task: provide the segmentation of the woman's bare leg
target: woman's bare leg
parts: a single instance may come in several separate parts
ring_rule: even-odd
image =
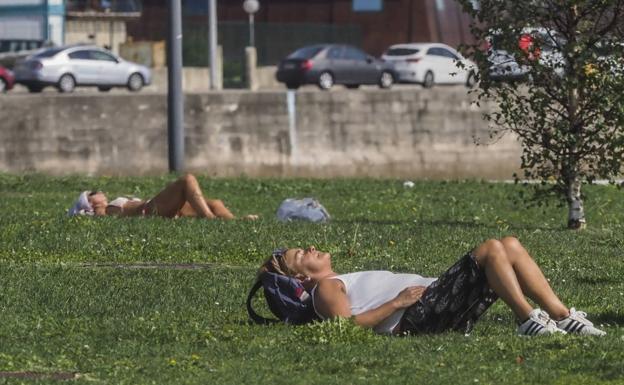
[[[212,200],[204,198],[209,208],[216,218],[231,219],[235,219],[235,216],[231,212],[224,204],[221,200]],[[183,217],[196,217],[197,213],[187,201],[183,206],[178,212],[178,216]]]
[[[227,219],[235,219],[235,217],[229,209],[225,205],[221,200],[217,199],[211,200],[213,199],[206,199],[206,202],[210,209],[218,218]]]
[[[198,216],[204,218],[215,218],[215,214],[210,209],[203,197],[203,195],[196,178],[191,174],[186,174],[170,184],[152,199],[150,203],[155,209],[157,215],[167,217],[175,217],[187,202]],[[151,210],[153,208],[147,207]]]
[[[553,291],[541,270],[516,237],[505,237],[500,240],[504,247],[515,272],[523,292],[530,298],[540,305],[553,319],[558,320],[569,316],[569,310],[560,300]]]
[[[178,217],[197,217],[197,213],[195,211],[188,202],[185,202],[184,204],[177,214]]]
[[[473,250],[473,254],[476,258],[478,265],[482,267],[485,271],[489,286],[511,309],[520,320],[526,320],[533,308],[527,301],[524,295],[512,265],[508,258],[506,249],[500,241],[492,239],[483,243]]]

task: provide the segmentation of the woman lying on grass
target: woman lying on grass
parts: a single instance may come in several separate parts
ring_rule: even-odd
[[[270,272],[297,278],[311,294],[314,310],[321,319],[340,317],[352,317],[356,324],[372,328],[379,333],[387,333],[399,335],[443,332],[449,330],[469,332],[479,317],[500,297],[512,309],[519,321],[518,334],[527,336],[562,333],[568,333],[600,336],[606,333],[594,327],[583,312],[567,308],[554,293],[538,266],[518,240],[513,237],[506,237],[500,240],[491,239],[483,243],[464,256],[438,278],[428,278],[413,274],[396,274],[385,271],[366,271],[340,275],[333,271],[329,253],[317,251],[313,246],[305,250],[298,248],[280,250],[264,263],[259,272]],[[531,306],[525,296],[536,302],[543,310]]]
[[[235,219],[235,217],[220,199],[205,199],[196,178],[191,174],[186,174],[167,186],[153,198],[144,201],[136,198],[119,197],[109,203],[106,196],[102,191],[85,191],[81,193],[73,206],[69,211],[67,215],[91,215],[102,216],[106,215],[125,216],[158,216],[170,218],[181,217],[196,217],[212,219],[216,218],[227,219]],[[258,215],[246,215],[245,219],[257,219]]]

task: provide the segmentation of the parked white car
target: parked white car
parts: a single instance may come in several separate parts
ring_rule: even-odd
[[[425,88],[429,88],[436,84],[463,84],[471,88],[475,84],[477,68],[473,62],[467,59],[450,46],[439,43],[410,43],[394,45],[388,48],[382,56],[383,60],[391,62],[395,65],[398,81],[402,83],[421,83]]]
[[[75,46],[57,47],[44,49],[16,63],[14,70],[16,82],[25,86],[32,92],[40,92],[45,86],[56,86],[60,92],[72,92],[76,86],[96,86],[101,91],[108,91],[113,87],[126,87],[131,91],[139,91],[143,86],[151,84],[151,73],[150,69],[142,65],[127,61],[106,50],[95,46],[81,45]]]

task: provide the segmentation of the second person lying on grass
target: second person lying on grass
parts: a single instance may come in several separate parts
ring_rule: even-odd
[[[196,217],[212,219],[216,218],[227,219],[235,219],[234,215],[220,199],[205,199],[195,175],[186,174],[170,184],[152,198],[147,200],[133,199],[122,197],[117,198],[110,202],[102,191],[83,191],[67,214],[72,215],[91,215],[102,216],[106,215],[125,216],[157,216],[170,218],[181,217]],[[247,215],[243,219],[257,219],[258,215]]]
[[[465,255],[438,278],[428,278],[415,274],[396,274],[386,271],[368,271],[345,274],[338,274],[332,270],[330,254],[319,251],[312,247],[307,249],[295,248],[278,250],[261,266],[260,273],[266,272],[298,278],[310,293],[314,310],[321,319],[340,317],[351,318],[357,325],[373,328],[376,332],[400,335],[443,332],[449,330],[469,332],[476,321],[499,297],[509,306],[519,320],[518,335],[536,335],[560,333],[571,333],[591,335],[602,335],[606,334],[586,319],[586,313],[565,306],[555,294],[538,266],[518,240],[513,237],[506,237],[500,240],[491,239],[483,243]],[[531,306],[526,297],[536,302],[543,310]]]

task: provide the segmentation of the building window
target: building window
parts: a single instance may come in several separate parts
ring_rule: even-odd
[[[353,0],[353,10],[356,12],[369,12],[382,11],[383,7],[383,0]]]

